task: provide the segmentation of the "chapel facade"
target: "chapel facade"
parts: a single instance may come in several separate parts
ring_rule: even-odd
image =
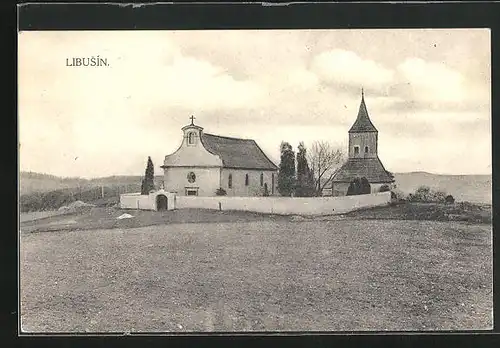
[[[350,182],[356,177],[366,177],[370,183],[372,192],[379,192],[381,185],[387,185],[392,188],[394,185],[394,179],[385,169],[378,155],[378,131],[375,127],[370,119],[367,109],[364,97],[364,92],[362,91],[361,101],[357,117],[354,123],[348,132],[349,138],[348,159],[335,174],[332,180],[332,195],[337,196],[346,195]]]
[[[216,196],[216,191],[220,188],[225,190],[227,196],[264,196],[266,191],[269,196],[276,195],[277,177],[278,168],[265,154],[254,140],[228,137],[205,133],[203,128],[195,124],[193,115],[190,123],[182,128],[183,138],[180,147],[172,154],[165,156],[164,163],[161,167],[164,171],[164,187],[166,191],[173,192],[181,196]]]

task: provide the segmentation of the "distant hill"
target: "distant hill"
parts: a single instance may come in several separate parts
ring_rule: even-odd
[[[441,175],[422,172],[411,172],[409,173],[394,173],[398,189],[407,194],[415,191],[420,186],[427,186],[431,188],[443,191],[454,196],[457,201],[467,201],[477,203],[492,203],[492,175]]]
[[[408,173],[394,173],[398,189],[407,194],[413,192],[420,186],[424,185],[436,189],[444,191],[454,196],[457,201],[468,201],[478,203],[487,203],[491,204],[492,198],[492,179],[491,175],[440,175],[423,172],[412,172]],[[73,178],[64,178],[46,174],[27,172],[20,172],[20,193],[43,192],[66,188],[83,187],[94,187],[102,185],[107,186],[141,184],[142,176],[113,176],[93,179]],[[157,183],[161,182],[163,178],[162,174],[155,177]]]
[[[142,176],[114,176],[91,179],[78,178],[72,177],[67,178],[46,174],[30,172],[20,172],[19,181],[20,195],[35,192],[46,192],[61,189],[74,188],[78,187],[85,188],[89,188],[104,185],[104,186],[127,185],[141,184]],[[158,183],[163,180],[163,176],[155,176],[157,184]]]

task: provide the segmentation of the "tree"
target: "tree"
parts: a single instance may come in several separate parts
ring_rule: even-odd
[[[149,194],[150,191],[155,189],[154,180],[154,167],[152,162],[151,157],[148,157],[147,166],[146,165],[145,176],[143,180],[142,179],[141,190],[141,195],[145,195]]]
[[[370,194],[371,192],[371,186],[369,182],[366,177],[362,177],[360,180],[360,194]]]
[[[295,178],[295,155],[292,146],[287,142],[282,142],[280,147],[281,155],[280,163],[279,167],[278,180],[277,186],[279,193],[283,196],[291,196],[294,190]]]
[[[314,184],[316,195],[321,196],[323,189],[329,185],[334,175],[343,163],[345,158],[345,154],[340,148],[336,148],[329,143],[324,141],[315,141],[312,145],[308,155],[309,164],[313,174]]]
[[[387,173],[391,180],[391,182],[394,182],[395,180],[394,174],[392,172],[388,171],[385,172]]]
[[[300,142],[298,147],[297,158],[297,179],[295,191],[297,196],[302,197],[309,197],[315,195],[315,190],[314,175],[309,167],[307,158],[306,154],[307,152],[303,142]]]

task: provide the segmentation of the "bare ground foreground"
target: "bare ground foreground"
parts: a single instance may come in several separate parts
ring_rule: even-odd
[[[82,215],[51,217],[38,221],[21,224],[20,244],[21,278],[21,319],[23,332],[175,332],[198,331],[264,331],[465,330],[492,329],[492,230],[490,224],[385,219],[335,218],[298,219],[254,214],[198,211],[177,211],[163,215],[150,212],[137,212],[140,216],[128,220],[104,219],[111,211],[101,209]],[[143,226],[146,216],[156,216],[157,225]],[[89,222],[86,226],[79,218]]]

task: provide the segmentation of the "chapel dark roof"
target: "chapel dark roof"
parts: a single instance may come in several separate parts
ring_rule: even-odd
[[[370,183],[391,183],[393,181],[378,157],[374,158],[349,158],[333,177],[333,182],[351,182],[356,177],[366,177]]]
[[[242,169],[278,170],[278,168],[264,153],[254,140],[248,139],[243,139],[220,136],[206,133],[202,133],[201,140],[205,148],[210,152],[221,157],[223,163],[223,167],[229,168]]]
[[[349,133],[368,132],[378,132],[377,130],[371,121],[369,117],[367,109],[364,98],[364,94],[362,91],[362,97],[359,109],[357,118],[354,123],[352,127],[350,128]]]

